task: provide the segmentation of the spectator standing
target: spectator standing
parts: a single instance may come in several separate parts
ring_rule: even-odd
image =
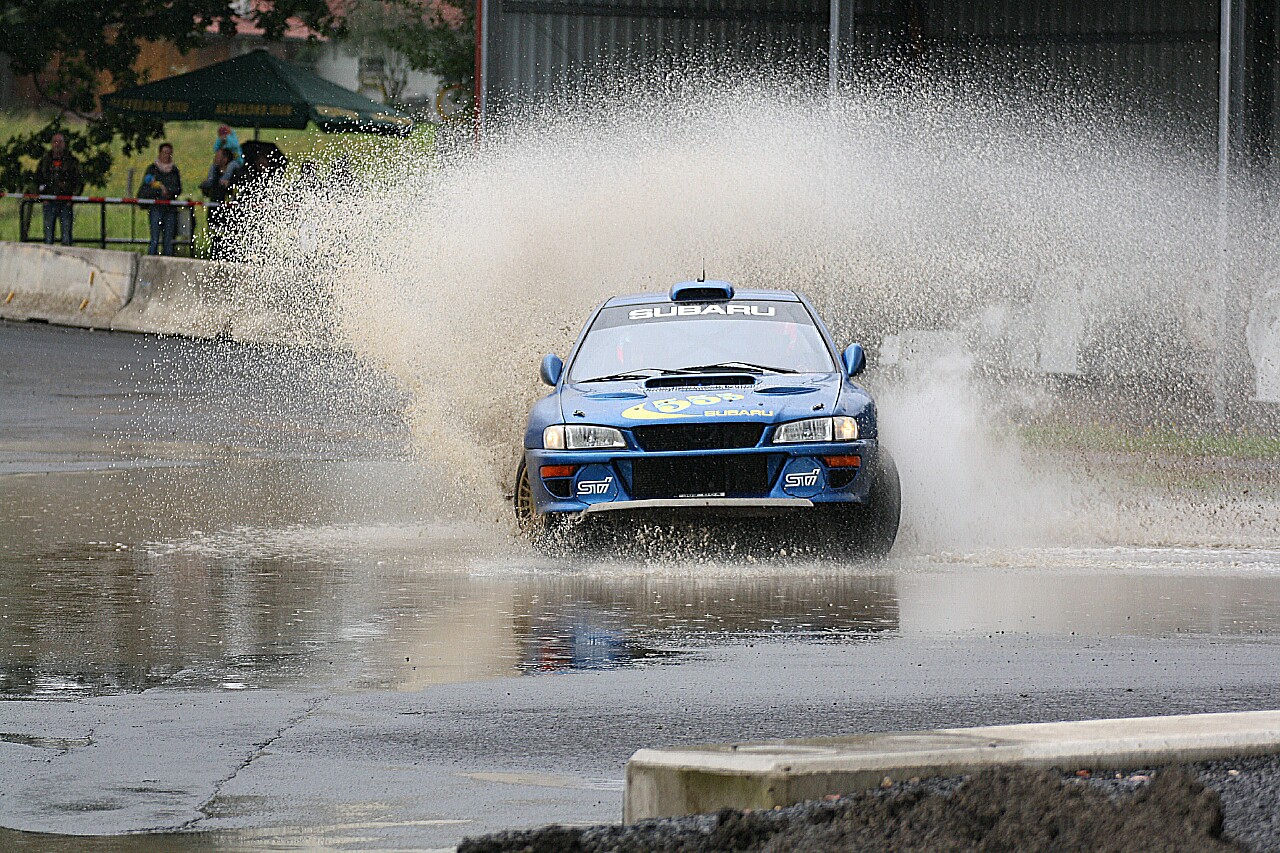
[[[159,146],[157,159],[145,170],[138,193],[139,198],[172,201],[182,193],[181,177],[173,158],[173,146],[166,141]],[[147,254],[172,256],[177,223],[178,209],[169,205],[154,204],[149,206],[150,238]]]
[[[328,185],[334,191],[340,193],[347,193],[353,191],[356,187],[356,180],[351,157],[344,155],[334,160],[330,168],[328,179]]]
[[[37,166],[36,175],[37,190],[40,194],[66,196],[77,195],[83,190],[83,183],[79,163],[68,149],[66,136],[59,131],[53,135],[50,142],[50,149],[42,158]],[[44,241],[48,245],[55,242],[55,224],[60,225],[62,245],[71,245],[73,233],[73,203],[68,201],[45,201],[43,207]]]
[[[215,172],[220,172],[216,164],[216,159],[219,151],[225,150],[230,152],[231,159],[241,168],[244,164],[244,157],[242,148],[235,131],[229,125],[222,124],[217,127],[217,134],[213,146],[213,151],[215,162],[210,167],[207,180],[212,181],[215,177]]]
[[[294,186],[294,193],[313,193],[320,189],[323,185],[316,162],[309,160],[305,160],[299,163],[298,174]]]
[[[228,203],[234,196],[235,187],[239,183],[241,170],[227,147],[216,151],[210,177],[199,186],[206,196],[219,206],[210,209],[208,216],[208,230],[211,257],[223,257],[225,249],[224,240],[231,221],[231,212],[228,207]]]

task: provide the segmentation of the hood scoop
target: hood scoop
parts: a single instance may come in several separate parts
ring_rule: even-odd
[[[753,386],[756,380],[754,376],[743,374],[700,374],[694,375],[661,376],[646,380],[645,387],[649,389],[717,388]]]
[[[777,396],[792,396],[813,393],[822,389],[817,386],[789,386],[782,385],[757,388],[755,394]]]

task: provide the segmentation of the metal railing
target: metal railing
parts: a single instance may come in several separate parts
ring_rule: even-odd
[[[31,193],[0,192],[0,198],[19,199],[19,221],[18,238],[20,242],[44,242],[43,224],[36,235],[31,235],[31,223],[36,217],[36,206],[49,202],[69,203],[78,206],[98,206],[97,236],[72,237],[71,244],[97,246],[101,248],[133,246],[145,247],[149,246],[149,223],[144,223],[144,236],[136,236],[135,223],[130,219],[130,237],[112,236],[109,232],[107,211],[110,206],[128,206],[134,209],[161,206],[175,208],[178,215],[173,244],[175,253],[196,257],[196,210],[200,208],[211,209],[219,207],[218,203],[194,201],[147,199],[128,197],[66,196]]]

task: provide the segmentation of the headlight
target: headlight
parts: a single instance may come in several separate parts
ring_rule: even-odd
[[[620,431],[614,428],[601,426],[600,425],[556,425],[547,427],[543,434],[543,448],[553,450],[585,450],[603,448],[625,447],[626,443]]]
[[[852,441],[858,439],[858,429],[857,422],[853,417],[839,417],[813,418],[783,424],[775,431],[772,442],[778,444],[841,441]]]
[[[837,441],[852,441],[859,439],[859,433],[858,424],[855,418],[844,416],[832,417],[833,429],[833,435],[832,440]]]

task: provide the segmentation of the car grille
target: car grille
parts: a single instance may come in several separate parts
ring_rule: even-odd
[[[764,428],[763,424],[753,423],[724,422],[720,423],[667,424],[637,427],[633,428],[633,434],[642,449],[650,452],[750,448],[759,444]]]
[[[710,496],[746,497],[767,495],[770,489],[768,458],[765,454],[745,454],[636,459],[632,464],[631,496],[640,499]]]

